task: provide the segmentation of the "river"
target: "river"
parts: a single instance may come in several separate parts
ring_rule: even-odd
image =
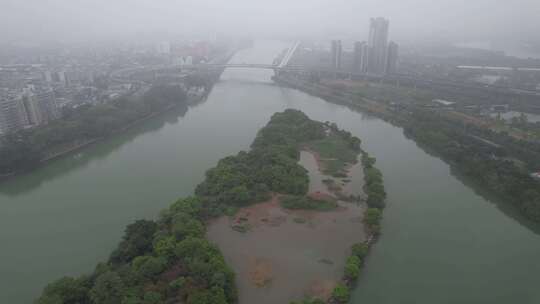
[[[189,109],[188,113],[172,112],[144,123],[123,134],[85,149],[79,154],[55,161],[29,174],[17,177],[0,185],[0,303],[27,304],[37,297],[46,283],[65,275],[75,275],[91,272],[98,261],[104,261],[120,240],[124,227],[136,219],[156,217],[159,211],[179,197],[191,194],[207,169],[215,165],[220,158],[248,148],[258,130],[266,124],[273,113],[288,108],[298,108],[314,119],[334,122],[361,138],[365,150],[377,157],[389,196],[383,222],[383,236],[373,249],[353,296],[352,303],[540,303],[540,290],[537,283],[540,272],[540,244],[539,227],[524,220],[510,210],[483,195],[462,178],[452,173],[447,164],[426,152],[404,136],[402,130],[383,121],[290,89],[274,86],[271,81],[271,70],[227,70],[205,102]],[[238,63],[270,63],[287,44],[272,42],[257,42],[253,48],[239,52],[232,60]]]

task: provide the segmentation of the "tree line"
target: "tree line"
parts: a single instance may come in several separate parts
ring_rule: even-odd
[[[530,176],[530,169],[537,165],[540,160],[536,149],[536,144],[522,145],[518,142],[507,137],[497,137],[489,131],[485,131],[471,130],[470,126],[466,129],[455,124],[432,111],[420,110],[414,110],[405,123],[405,134],[424,144],[450,162],[458,171],[474,180],[513,205],[524,215],[534,221],[540,221],[540,184]],[[497,141],[497,143],[486,142],[483,138],[490,140]],[[526,163],[519,162],[522,157]]]
[[[38,166],[42,160],[48,157],[53,152],[91,140],[107,136],[122,129],[136,121],[175,105],[179,105],[187,109],[187,95],[180,86],[169,86],[161,85],[152,87],[141,97],[121,97],[108,103],[92,105],[88,104],[73,108],[64,108],[62,118],[54,121],[45,126],[9,133],[0,137],[0,175],[5,175],[22,171],[30,170]]]
[[[367,242],[354,244],[351,249],[351,253],[346,262],[343,277],[341,282],[337,284],[332,293],[330,301],[333,303],[340,303],[344,304],[349,302],[351,291],[360,275],[361,271],[370,248],[376,238],[380,235],[381,231],[380,222],[382,218],[382,212],[385,207],[386,192],[384,188],[382,172],[375,167],[376,159],[372,157],[365,151],[361,151],[362,155],[362,163],[364,174],[364,191],[367,197],[366,201],[368,207],[365,211],[363,220],[366,228]]]

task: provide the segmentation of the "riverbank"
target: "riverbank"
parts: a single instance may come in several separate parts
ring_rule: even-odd
[[[59,158],[67,156],[75,152],[78,152],[84,148],[109,138],[127,131],[136,126],[150,119],[154,118],[174,109],[182,105],[170,105],[164,109],[150,114],[144,117],[132,122],[118,130],[114,130],[111,135],[104,137],[97,138],[88,140],[80,144],[76,144],[71,147],[66,148],[47,157],[41,160],[41,163],[44,165],[48,162],[52,161]],[[189,99],[186,103],[190,104]]]
[[[367,208],[364,209],[362,218],[366,239],[362,242],[352,245],[351,250],[351,254],[347,257],[341,281],[334,288],[331,295],[326,301],[327,304],[342,304],[349,303],[352,291],[358,287],[357,279],[358,280],[370,251],[378,239],[381,233],[381,228],[382,212],[385,207],[386,193],[382,177],[382,173],[375,167],[375,158],[370,157],[367,152],[361,150],[361,165],[363,169],[364,177],[364,184],[363,189],[367,197],[366,202]]]
[[[29,168],[24,169],[0,175],[0,182],[2,182],[20,175],[27,174],[37,169],[46,165],[51,162],[74,154],[90,146],[127,131],[136,126],[148,120],[161,115],[179,107],[188,107],[201,102],[206,99],[212,89],[211,87],[205,90],[205,93],[200,96],[187,96],[186,100],[166,105],[164,108],[156,110],[144,116],[127,123],[127,124],[116,129],[109,130],[105,135],[83,140],[77,140],[72,143],[66,143],[58,145],[63,147],[56,148],[54,152],[45,152],[43,157]],[[177,97],[182,99],[182,95]],[[48,149],[52,150],[49,146]]]
[[[530,172],[539,166],[540,157],[531,145],[510,139],[500,140],[492,133],[486,131],[474,124],[466,124],[453,118],[444,112],[412,107],[401,109],[392,109],[387,104],[373,101],[354,95],[346,91],[337,91],[325,86],[289,76],[274,76],[274,81],[280,85],[297,89],[328,101],[372,114],[396,126],[403,128],[405,135],[412,138],[423,146],[428,148],[462,174],[476,180],[478,184],[505,200],[525,217],[536,222],[540,222],[540,192],[537,181],[530,176]],[[498,144],[492,144],[496,139]]]
[[[173,109],[178,107],[178,105],[171,105],[165,109],[157,112],[152,113],[131,123],[119,130],[113,131],[111,135],[106,136],[87,140],[83,141],[84,142],[74,144],[60,150],[40,160],[38,165],[29,170],[25,170],[2,175],[0,175],[0,183],[7,180],[21,175],[30,173],[34,170],[46,165],[51,162],[59,159],[65,157],[69,156],[81,151],[86,148],[94,144],[98,143],[111,137],[127,131],[132,128],[152,118],[156,117],[165,113]]]
[[[298,79],[290,76],[277,75],[271,78],[276,84],[301,91],[313,96],[318,97],[332,103],[346,106],[352,109],[371,114],[376,114],[379,118],[392,123],[399,123],[397,120],[398,118],[385,108],[380,105],[380,103],[363,98],[354,98],[350,95],[342,92],[338,93],[330,88]]]

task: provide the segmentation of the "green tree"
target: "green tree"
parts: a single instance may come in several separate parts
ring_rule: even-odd
[[[365,221],[368,225],[376,225],[379,223],[382,216],[382,214],[380,210],[375,208],[370,208],[366,210]]]
[[[236,206],[244,206],[246,205],[250,202],[251,198],[250,194],[247,187],[245,185],[241,185],[233,188],[223,193],[223,200],[228,204]]]
[[[139,256],[133,260],[132,266],[135,272],[146,279],[150,280],[165,270],[167,266],[167,259],[163,257]]]
[[[219,254],[219,250],[214,246],[210,244],[208,240],[200,238],[189,237],[176,244],[175,254],[179,259],[186,260],[192,259],[196,257],[204,260],[208,260],[212,256]]]
[[[127,226],[123,239],[116,250],[112,254],[110,260],[113,264],[127,263],[137,256],[143,255],[149,252],[153,249],[152,243],[154,234],[157,229],[157,224],[153,221],[143,220],[139,220],[134,223]]]
[[[356,280],[358,277],[360,272],[360,268],[358,265],[354,264],[346,264],[345,267],[345,275],[348,279],[352,280]]]
[[[172,292],[177,292],[185,287],[187,283],[187,279],[184,277],[180,277],[169,283],[169,287]]]
[[[174,250],[176,246],[176,240],[174,236],[167,236],[169,237],[160,238],[162,239],[158,240],[154,246],[154,250],[157,255],[161,257],[163,257],[169,260],[173,258],[174,258]]]
[[[93,304],[116,304],[121,303],[124,296],[125,287],[120,277],[116,272],[109,271],[104,273],[97,278],[93,287],[90,291],[90,297]]]
[[[350,296],[350,292],[348,287],[343,284],[339,283],[338,283],[334,289],[332,293],[332,297],[341,303],[347,303],[349,300]]]
[[[190,295],[188,298],[187,304],[228,304],[224,291],[218,287],[214,287],[209,290],[200,290]]]
[[[173,233],[177,240],[181,240],[190,237],[203,237],[205,233],[205,228],[203,224],[199,221],[193,218],[188,215],[179,213],[174,217],[172,229]]]
[[[365,243],[357,243],[352,246],[352,254],[358,257],[362,260],[363,259],[367,256],[369,250],[369,246]]]
[[[355,255],[351,255],[347,260],[345,267],[345,273],[346,277],[352,280],[356,280],[357,279],[359,275],[362,262],[360,258]]]
[[[152,291],[150,291],[145,293],[143,299],[142,304],[161,304],[163,299],[162,295],[159,293]]]
[[[202,205],[201,199],[197,197],[187,197],[189,198],[185,198],[177,200],[173,205],[171,205],[169,209],[174,213],[183,213],[195,217],[199,215],[201,211]]]
[[[67,304],[84,304],[90,302],[88,295],[90,285],[90,281],[85,277],[77,279],[70,277],[64,277],[46,286],[41,297],[37,300],[36,304],[52,304],[56,303]]]

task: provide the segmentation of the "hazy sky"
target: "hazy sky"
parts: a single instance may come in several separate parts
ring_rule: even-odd
[[[201,32],[211,33],[215,32],[249,34],[276,34],[283,33],[303,35],[308,34],[335,35],[365,34],[370,16],[385,16],[391,20],[391,36],[399,40],[417,37],[443,36],[456,40],[479,40],[512,37],[537,37],[540,27],[540,0],[0,0],[0,40],[23,39],[27,40],[42,39],[80,40],[113,37],[123,35],[134,35],[141,32],[161,32],[178,33]]]

